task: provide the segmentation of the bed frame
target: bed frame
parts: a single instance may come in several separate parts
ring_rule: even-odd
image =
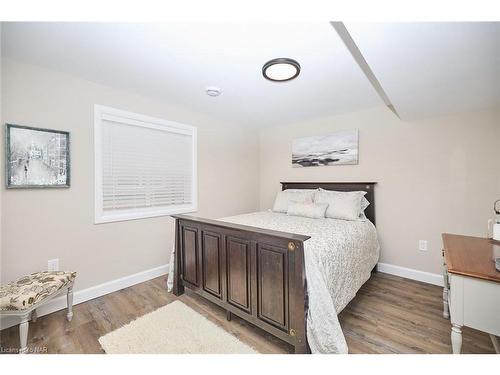
[[[234,314],[294,346],[296,353],[310,353],[306,336],[306,321],[308,306],[304,257],[304,243],[311,237],[301,235],[270,230],[185,215],[174,215],[176,235],[175,250],[175,271],[173,293],[179,297],[186,288],[227,310],[227,320]],[[282,190],[291,189],[311,189],[322,188],[326,190],[345,191],[365,191],[370,205],[365,211],[367,218],[375,224],[374,182],[335,183],[299,182],[281,182]]]

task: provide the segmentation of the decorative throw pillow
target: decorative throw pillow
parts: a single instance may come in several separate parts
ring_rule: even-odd
[[[312,203],[314,195],[316,190],[310,189],[288,189],[277,193],[272,210],[271,211],[285,213],[288,211],[288,207],[291,202]]]
[[[288,205],[287,215],[294,216],[299,216],[311,218],[316,219],[325,217],[325,213],[329,204],[323,203],[309,203],[291,202],[289,206]]]
[[[370,205],[370,203],[363,195],[363,198],[361,200],[361,210],[359,218],[363,220],[365,220],[367,219],[364,210],[365,212],[366,208]]]
[[[360,191],[349,192],[331,191],[320,189],[315,193],[314,202],[317,203],[327,203],[328,207],[326,211],[326,217],[330,218],[348,220],[358,220],[361,213],[361,202],[366,192]]]

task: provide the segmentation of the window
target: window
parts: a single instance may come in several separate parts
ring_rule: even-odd
[[[96,105],[94,122],[95,152],[95,222],[100,223],[191,212],[196,211],[197,207],[196,128],[190,126],[106,107]]]

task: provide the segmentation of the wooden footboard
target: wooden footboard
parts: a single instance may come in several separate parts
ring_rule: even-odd
[[[306,319],[308,307],[304,259],[304,242],[311,237],[234,224],[213,220],[183,215],[175,215],[176,225],[176,236],[174,294],[181,295],[186,287],[227,310],[229,318],[234,314],[295,346],[295,353],[308,353],[306,334]]]

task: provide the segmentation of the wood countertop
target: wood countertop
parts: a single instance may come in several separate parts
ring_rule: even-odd
[[[443,240],[445,261],[449,272],[466,276],[488,280],[496,282],[500,282],[500,272],[496,270],[493,258],[494,253],[500,258],[500,243],[490,239],[444,233],[442,235]]]

